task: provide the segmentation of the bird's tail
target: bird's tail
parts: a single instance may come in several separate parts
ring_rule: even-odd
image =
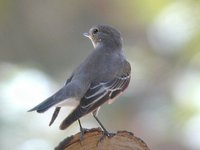
[[[38,113],[42,113],[46,111],[51,107],[57,104],[63,100],[67,98],[66,91],[64,90],[67,90],[63,88],[61,89],[53,95],[52,96],[48,98],[44,101],[33,108],[27,111],[29,112],[33,111],[37,111]]]
[[[44,101],[33,108],[27,111],[29,112],[33,111],[37,111],[38,113],[42,113],[49,109],[51,107],[56,104],[54,100],[53,96],[50,97]]]

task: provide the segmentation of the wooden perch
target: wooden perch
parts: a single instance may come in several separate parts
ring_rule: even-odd
[[[110,137],[106,137],[104,138],[100,141],[101,136],[102,138],[102,130],[99,128],[95,128],[89,130],[85,133],[82,141],[80,141],[80,133],[78,133],[74,135],[63,140],[55,149],[56,150],[101,150],[150,150],[144,142],[139,138],[134,136],[133,133],[125,131],[118,131],[117,133]]]

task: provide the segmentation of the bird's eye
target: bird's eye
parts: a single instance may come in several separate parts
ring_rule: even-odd
[[[99,32],[99,30],[98,29],[94,29],[93,32],[93,34],[95,34]]]

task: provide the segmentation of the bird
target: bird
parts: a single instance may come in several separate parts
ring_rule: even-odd
[[[50,107],[55,107],[55,110],[50,121],[49,126],[53,123],[59,113],[60,109],[66,106],[74,106],[72,112],[64,119],[60,125],[60,129],[63,130],[67,128],[76,121],[78,121],[80,127],[81,133],[84,133],[84,129],[81,124],[80,118],[90,113],[91,113],[98,123],[103,130],[103,133],[108,136],[109,134],[108,130],[105,128],[98,118],[97,115],[101,106],[106,102],[110,104],[120,95],[123,93],[128,86],[130,82],[131,76],[131,66],[126,57],[122,46],[123,40],[121,34],[118,30],[111,26],[107,25],[98,24],[93,26],[88,30],[90,31],[82,34],[87,37],[91,40],[93,45],[93,49],[89,55],[83,61],[72,73],[62,88],[61,88],[51,96],[36,106],[29,110],[29,112],[34,111],[41,113],[46,112]]]

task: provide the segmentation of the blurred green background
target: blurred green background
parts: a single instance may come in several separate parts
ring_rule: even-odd
[[[92,51],[92,45],[89,40],[82,36],[82,33],[88,31],[91,26],[97,24],[108,24],[114,26],[121,31],[124,41],[124,49],[126,54],[132,65],[132,79],[129,87],[126,92],[111,105],[105,104],[100,111],[99,117],[109,131],[114,132],[118,130],[127,130],[132,132],[146,142],[152,150],[200,150],[200,0],[194,0],[93,0],[42,0],[0,0],[0,150],[34,150],[38,149],[47,150],[51,150],[63,139],[79,131],[79,127],[77,122],[64,131],[58,129],[60,123],[67,115],[71,110],[67,108],[61,110],[61,114],[51,128],[48,124],[54,109],[51,109],[47,112],[43,114],[31,113],[27,113],[28,110],[52,94],[61,87],[74,68]],[[91,115],[88,115],[81,119],[84,127],[89,128],[98,127],[98,125]]]

